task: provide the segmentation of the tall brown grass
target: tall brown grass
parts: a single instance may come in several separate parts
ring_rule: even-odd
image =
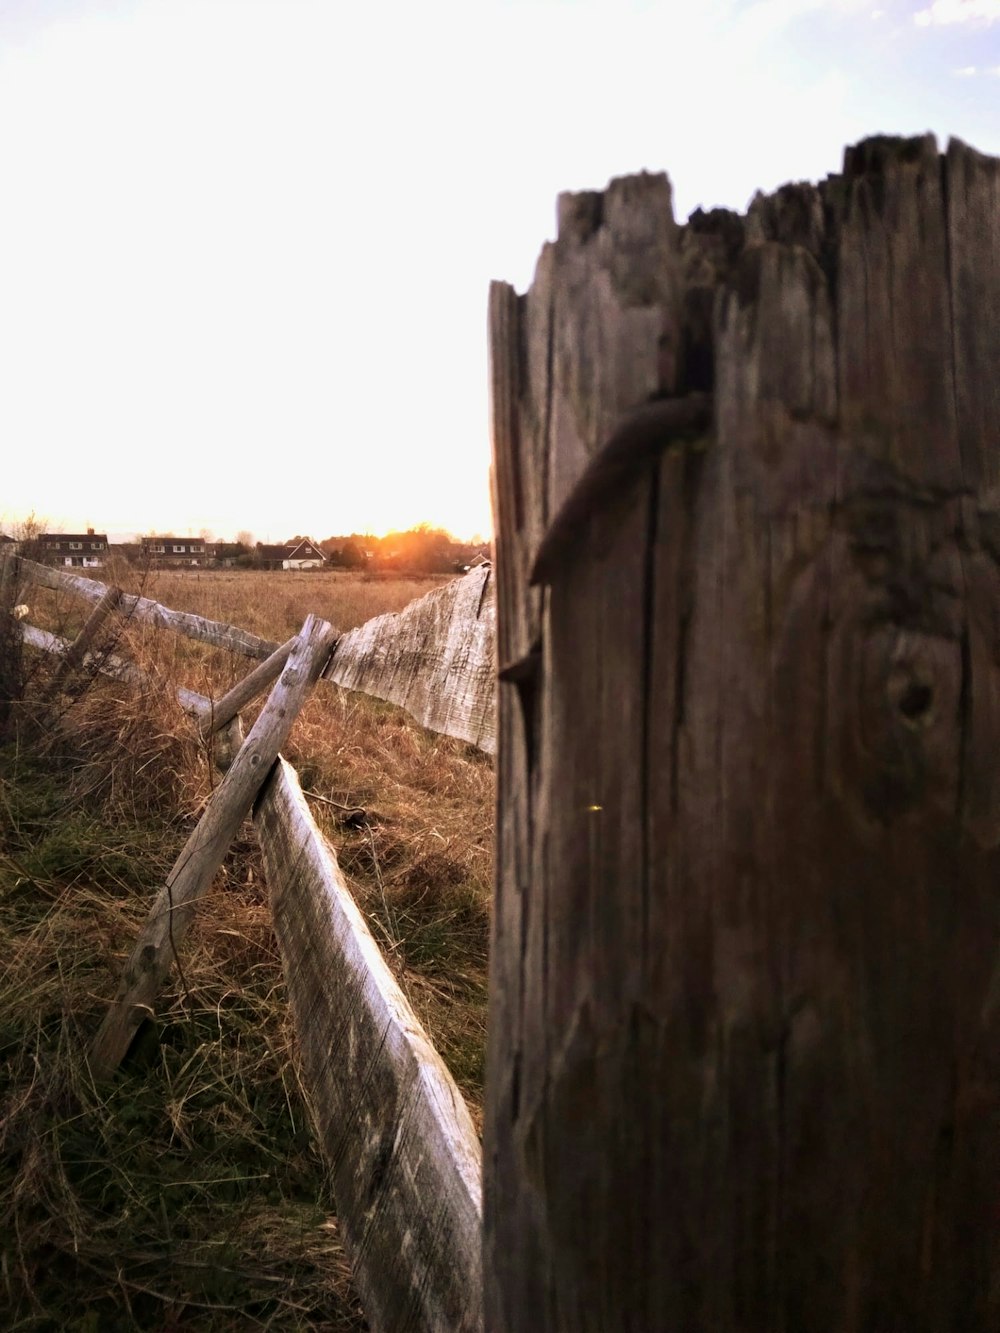
[[[424,575],[373,575],[339,571],[151,570],[145,581],[146,595],[177,610],[189,611],[250,630],[262,637],[283,640],[298,629],[309,612],[323,617],[340,630],[348,630],[382,613],[397,611],[430,589],[448,581],[448,576]]]

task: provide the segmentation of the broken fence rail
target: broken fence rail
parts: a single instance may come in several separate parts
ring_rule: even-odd
[[[496,748],[495,699],[496,602],[491,567],[482,566],[424,595],[399,612],[381,615],[339,636],[325,679],[346,688],[401,706],[425,728],[461,740],[493,755]],[[117,602],[122,615],[261,661],[289,648],[233,626],[169,608],[149,598],[122,593]],[[97,606],[109,591],[105,583],[25,559],[19,559],[20,579],[52,589],[71,592]]]

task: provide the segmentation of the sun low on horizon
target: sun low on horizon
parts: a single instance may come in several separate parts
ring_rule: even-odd
[[[603,188],[610,178],[644,170],[669,173],[678,222],[700,206],[744,209],[755,191],[839,170],[844,146],[874,132],[955,134],[984,152],[1000,153],[1000,0],[721,0],[490,0],[339,6],[324,0],[6,0],[0,9],[0,360],[5,372],[0,404],[0,528],[34,515],[56,531],[253,533],[262,541],[408,529],[423,521],[463,537],[491,533],[487,312],[490,280],[529,287],[540,250],[553,233],[559,192]]]

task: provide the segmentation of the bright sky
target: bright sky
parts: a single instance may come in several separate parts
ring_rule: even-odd
[[[485,302],[491,277],[527,285],[561,190],[602,187],[610,177],[645,168],[670,172],[680,220],[698,205],[744,207],[755,190],[838,170],[844,145],[872,132],[956,134],[985,152],[1000,153],[1000,0],[867,0],[133,0],[0,0],[0,526],[33,509],[54,530],[253,532],[261,540],[404,527],[426,519],[465,536],[490,530]]]

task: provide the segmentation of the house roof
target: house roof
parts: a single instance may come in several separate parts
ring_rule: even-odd
[[[59,533],[51,532],[39,533],[38,541],[83,542],[94,542],[101,541],[107,544],[107,533],[91,532],[81,533]]]
[[[183,536],[178,536],[171,534],[158,534],[150,536],[144,536],[139,539],[143,545],[150,544],[156,544],[173,543],[189,545],[198,545],[205,546],[205,539]]]
[[[315,542],[308,538],[301,541],[276,544],[260,544],[258,548],[261,557],[268,560],[278,560],[316,558],[325,561],[325,554]]]
[[[302,552],[313,551],[320,559],[325,559],[325,554],[319,546],[310,538],[306,538],[295,544],[290,543],[286,544],[291,548],[291,554],[293,557]]]

